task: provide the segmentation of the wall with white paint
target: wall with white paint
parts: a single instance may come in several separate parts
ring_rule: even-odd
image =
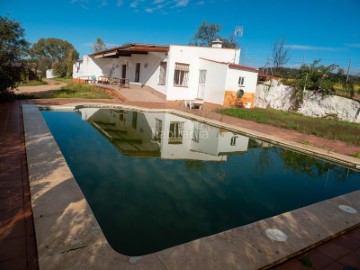
[[[228,69],[227,65],[213,62],[201,59],[200,60],[199,68],[207,70],[206,80],[204,94],[204,101],[206,102],[223,105],[224,100],[224,94],[226,79],[227,69]]]
[[[221,48],[205,47],[170,45],[167,70],[167,100],[175,100],[194,99],[197,95],[199,78],[200,58],[210,59],[216,61],[238,63],[240,58],[240,49],[231,49]],[[182,87],[174,86],[174,76],[175,64],[176,62],[185,64],[189,64],[188,87]]]
[[[225,90],[231,91],[230,90],[236,91],[240,89],[244,90],[244,92],[249,93],[255,93],[256,91],[257,82],[258,76],[258,72],[252,71],[248,71],[246,70],[229,68],[227,73],[226,78]],[[245,77],[243,86],[239,86],[238,81],[239,81],[239,77]]]

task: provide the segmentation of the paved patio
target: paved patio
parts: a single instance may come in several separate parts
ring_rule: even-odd
[[[0,269],[4,270],[11,269],[38,269],[37,262],[36,246],[30,198],[29,184],[27,167],[22,114],[20,102],[12,103],[0,103]]]
[[[30,202],[27,171],[21,110],[20,102],[0,104],[0,201],[0,269],[37,269],[36,249]],[[347,269],[343,267],[354,267],[349,269],[360,269],[360,229],[358,228],[342,236],[336,238],[307,252],[308,256],[303,255],[299,256],[271,269]],[[247,125],[255,130],[259,129],[263,132],[278,132],[275,134],[282,136],[287,131],[251,122],[224,118],[220,119],[218,114],[214,114],[217,120],[229,121],[233,124]],[[213,115],[211,106],[205,107],[203,111],[186,109],[181,102],[156,103],[156,107],[169,108],[174,108],[208,117]],[[341,143],[335,143],[335,149],[348,153],[360,150],[350,147],[342,147]],[[51,103],[83,103],[85,100],[52,100]],[[146,107],[154,107],[154,103],[132,102],[134,104]],[[304,259],[312,262],[312,266],[306,266],[301,262]],[[297,134],[291,134],[286,138],[297,138]],[[320,139],[320,144],[326,146],[328,142]],[[109,103],[120,103],[114,100]]]

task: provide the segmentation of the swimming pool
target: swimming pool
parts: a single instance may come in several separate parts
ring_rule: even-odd
[[[45,119],[79,185],[84,193],[110,245],[120,253],[133,256],[151,253],[172,246],[243,225],[359,189],[360,185],[360,174],[352,170],[309,157],[206,124],[186,119],[176,115],[163,113],[145,113],[134,111],[87,108],[74,112],[41,112]]]

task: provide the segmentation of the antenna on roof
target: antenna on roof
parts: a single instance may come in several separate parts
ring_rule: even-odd
[[[237,38],[238,36],[242,37],[243,33],[243,26],[236,26],[235,29],[234,33],[234,37]]]
[[[234,36],[234,42],[235,40],[238,44],[240,48],[240,45],[237,39],[239,38],[237,37],[242,37],[244,29],[244,27],[242,26],[237,26],[235,27]],[[236,57],[236,51],[235,49],[234,63],[235,63]],[[240,63],[241,51],[240,49],[239,61]]]

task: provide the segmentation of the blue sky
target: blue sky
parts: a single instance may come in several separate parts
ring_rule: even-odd
[[[284,38],[292,56],[287,66],[297,66],[304,62],[308,64],[319,58],[323,64],[330,64],[334,63],[346,68],[352,58],[352,74],[360,73],[360,0],[247,0],[61,0],[55,1],[35,0],[31,1],[17,0],[0,0],[0,16],[7,16],[20,22],[25,30],[27,39],[33,43],[42,38],[54,37],[66,40],[72,43],[81,55],[91,53],[93,42],[100,36],[109,47],[131,42],[136,43],[167,44],[187,44],[203,20],[222,25],[221,36],[227,36],[234,32],[235,26],[244,26],[243,36],[238,38],[242,50],[241,59],[241,64],[259,67],[265,66],[267,57],[271,56],[271,49],[274,42]]]

